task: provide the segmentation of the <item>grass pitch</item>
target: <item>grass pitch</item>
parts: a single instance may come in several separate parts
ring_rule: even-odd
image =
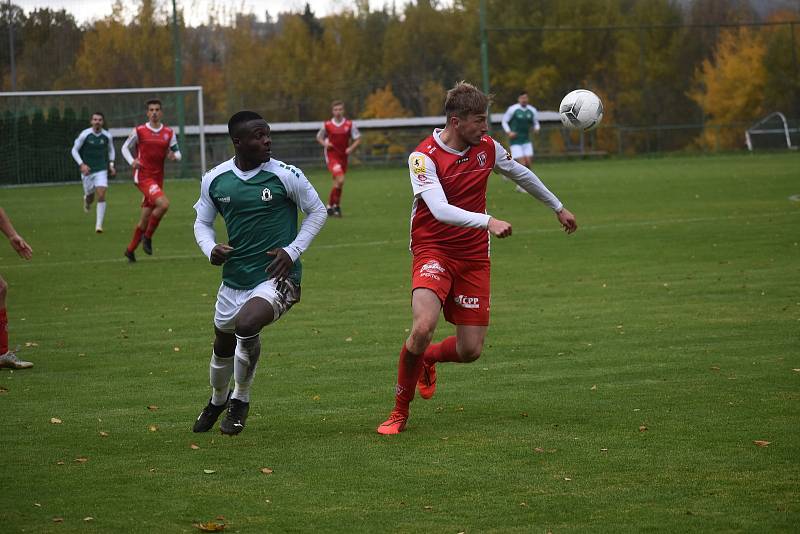
[[[800,192],[800,157],[793,154],[548,163],[537,166],[538,174],[578,217],[579,233],[564,236],[549,210],[494,176],[489,187],[489,212],[514,224],[514,236],[493,242],[492,323],[484,355],[472,365],[439,365],[439,390],[431,401],[415,400],[407,432],[395,437],[379,437],[374,429],[391,410],[398,352],[410,326],[408,224],[411,195],[405,170],[351,171],[344,193],[345,218],[330,221],[304,257],[303,301],[262,335],[264,351],[254,385],[248,428],[239,437],[190,433],[191,423],[206,401],[214,298],[221,274],[200,255],[192,236],[197,181],[167,182],[173,207],[154,238],[155,254],[129,266],[121,255],[137,216],[139,194],[128,184],[111,185],[105,235],[93,234],[94,216],[82,213],[80,185],[0,190],[0,201],[35,251],[32,262],[22,262],[7,245],[0,246],[0,270],[11,286],[8,302],[11,340],[36,367],[26,371],[0,371],[1,531],[6,532],[193,532],[201,521],[224,523],[228,532],[490,532],[793,531],[800,520],[800,204],[787,198]],[[324,199],[330,186],[325,172],[308,172]],[[442,321],[436,340],[453,331]]]

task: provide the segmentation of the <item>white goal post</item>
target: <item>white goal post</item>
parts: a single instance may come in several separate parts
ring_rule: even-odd
[[[0,92],[0,107],[7,110],[14,107],[7,99],[36,99],[40,101],[60,97],[100,96],[119,95],[162,95],[172,93],[188,93],[196,95],[197,101],[197,113],[196,124],[186,125],[182,133],[187,136],[198,136],[200,143],[200,168],[204,174],[206,171],[206,152],[205,121],[203,111],[203,87],[198,85],[175,87],[136,87],[121,89],[76,89],[61,91],[26,91]],[[131,127],[114,127],[109,130],[114,137],[126,138],[130,133]]]
[[[800,131],[798,128],[790,128],[787,120],[784,114],[780,112],[774,112],[761,119],[745,131],[746,144],[749,151],[753,151],[754,149],[752,136],[756,135],[776,135],[781,136],[785,139],[786,147],[790,149],[798,149],[796,145],[793,146],[790,133]],[[774,127],[768,126],[769,122],[774,122],[781,121]]]

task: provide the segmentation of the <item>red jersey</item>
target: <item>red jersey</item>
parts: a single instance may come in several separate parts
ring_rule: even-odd
[[[457,152],[443,144],[435,133],[422,141],[408,159],[415,199],[412,210],[411,229],[411,251],[416,256],[426,253],[441,253],[452,259],[463,260],[489,260],[489,232],[485,229],[455,226],[441,222],[434,217],[420,194],[438,182],[442,188],[449,204],[471,212],[486,213],[486,194],[488,178],[496,164],[496,142],[489,136],[482,137],[480,143],[461,152]]]
[[[134,174],[134,179],[138,184],[139,178],[153,180],[159,183],[163,183],[164,175],[164,163],[168,153],[174,146],[177,151],[177,141],[174,131],[170,128],[162,124],[158,130],[154,130],[147,124],[143,124],[136,127],[131,135],[131,144],[135,150],[135,157],[139,159],[141,166]]]
[[[351,119],[344,119],[341,123],[337,124],[332,118],[324,123],[322,128],[318,131],[318,137],[328,139],[330,144],[325,150],[325,156],[327,161],[329,155],[341,161],[347,162],[347,155],[346,151],[349,145],[350,139],[359,139],[360,133]]]

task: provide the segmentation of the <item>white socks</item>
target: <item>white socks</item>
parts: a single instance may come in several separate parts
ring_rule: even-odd
[[[260,355],[261,347],[259,334],[251,337],[243,338],[237,335],[237,344],[235,354],[234,373],[235,388],[232,397],[244,402],[249,402],[249,394],[255,371]]]
[[[234,357],[222,358],[212,352],[210,364],[210,383],[213,389],[211,401],[213,405],[221,406],[225,404],[228,396],[230,381],[234,371]]]
[[[99,202],[99,200],[96,205],[96,229],[102,229],[106,208],[106,201]]]

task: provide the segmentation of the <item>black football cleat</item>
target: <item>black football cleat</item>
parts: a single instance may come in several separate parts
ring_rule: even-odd
[[[135,253],[126,249],[124,253],[124,255],[128,260],[129,263],[134,263],[137,261],[136,258]]]
[[[143,236],[141,241],[143,250],[146,254],[151,255],[153,254],[152,243],[152,238],[149,238],[145,236]]]
[[[203,409],[193,425],[193,432],[197,433],[209,431],[214,425],[221,414],[225,411],[228,406],[228,402],[220,406],[214,405],[209,398],[208,404]]]
[[[238,435],[244,428],[249,410],[249,402],[244,402],[235,398],[231,398],[229,402],[226,416],[220,424],[220,429],[223,434],[232,435]]]
[[[333,211],[333,216],[339,218],[343,217],[342,216],[342,212],[340,206],[336,205],[338,206],[334,206]]]

